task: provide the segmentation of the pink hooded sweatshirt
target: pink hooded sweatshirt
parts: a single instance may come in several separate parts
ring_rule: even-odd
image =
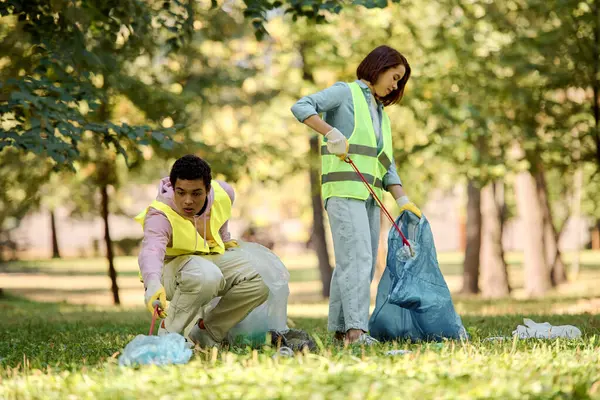
[[[144,235],[138,261],[143,280],[145,285],[152,280],[156,279],[160,281],[162,274],[162,269],[164,264],[174,258],[166,255],[166,248],[172,241],[172,227],[166,215],[160,211],[150,207],[144,221]],[[168,205],[179,214],[183,216],[177,208],[174,202],[174,191],[168,176],[160,181],[157,200]],[[204,227],[204,233],[210,217],[211,209],[214,202],[214,191],[211,187],[207,197],[207,205],[202,213],[193,217],[195,225]],[[228,228],[228,221],[226,221],[223,226],[218,230],[223,242],[227,242],[231,240],[231,236]],[[222,181],[216,181],[227,193],[233,203],[235,197],[233,188],[228,184]]]

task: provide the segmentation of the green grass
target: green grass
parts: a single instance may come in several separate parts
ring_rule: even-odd
[[[334,344],[326,330],[326,318],[294,318],[295,325],[312,333],[321,345],[315,354],[299,354],[291,359],[273,358],[274,349],[228,348],[215,353],[196,352],[189,364],[183,366],[124,368],[117,366],[118,352],[138,334],[148,332],[149,317],[144,310],[81,306],[53,303],[37,303],[18,298],[8,297],[0,301],[3,322],[0,329],[0,399],[99,398],[103,399],[138,398],[229,399],[304,398],[436,398],[600,398],[600,341],[596,336],[600,331],[600,316],[588,314],[574,315],[526,315],[538,321],[548,321],[556,325],[573,323],[583,331],[584,337],[580,340],[483,341],[490,336],[510,336],[512,330],[522,321],[523,315],[515,314],[488,316],[477,315],[477,305],[490,306],[484,302],[468,300],[457,302],[457,306],[470,310],[462,317],[473,339],[468,343],[453,342],[420,344],[405,342],[378,345],[373,348],[343,347]],[[525,307],[545,309],[542,304],[551,305],[553,301],[522,302]],[[411,354],[392,356],[384,354],[391,349],[409,349]],[[508,299],[496,305],[508,304],[521,302]]]
[[[311,332],[320,348],[313,354],[298,354],[290,359],[275,357],[274,348],[225,348],[215,352],[196,352],[190,362],[183,366],[124,368],[118,366],[118,354],[137,334],[147,334],[150,317],[141,307],[114,307],[35,302],[8,294],[0,300],[0,399],[136,399],[140,398],[173,399],[279,399],[283,398],[306,399],[455,399],[459,398],[534,399],[600,398],[600,293],[594,285],[579,285],[586,282],[597,282],[600,266],[600,253],[587,252],[582,255],[582,274],[569,290],[552,292],[547,298],[526,300],[513,298],[494,300],[455,296],[455,304],[471,336],[470,342],[418,343],[402,342],[377,345],[371,348],[343,347],[335,344],[326,329],[326,302],[290,305],[290,314],[296,327]],[[103,259],[73,260],[43,260],[4,264],[0,272],[19,273],[36,272],[66,279],[105,275],[106,265]],[[485,341],[490,336],[508,336],[525,317],[555,325],[572,324],[582,329],[583,338],[578,340]],[[309,282],[319,279],[312,256],[300,256],[287,261],[292,282]],[[446,277],[460,274],[460,254],[440,254],[440,261]],[[135,257],[117,258],[117,268],[121,276],[137,276]],[[507,259],[515,276],[520,266],[522,255],[508,254]],[[385,353],[393,348],[411,350],[410,354],[391,356]],[[67,287],[70,292],[99,290],[74,286]],[[59,290],[42,284],[37,291]]]

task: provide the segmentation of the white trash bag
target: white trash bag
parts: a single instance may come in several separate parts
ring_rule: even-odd
[[[289,294],[289,284],[290,275],[288,270],[279,258],[267,248],[257,243],[238,241],[240,247],[233,251],[243,251],[252,261],[254,267],[269,289],[269,295],[267,301],[252,311],[246,317],[230,330],[227,339],[230,344],[245,344],[256,345],[265,343],[266,335],[269,330],[275,330],[282,331],[287,329],[287,305]],[[204,309],[205,315],[219,303],[221,297],[215,297]]]

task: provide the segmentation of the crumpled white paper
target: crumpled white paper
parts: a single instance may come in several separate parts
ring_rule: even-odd
[[[512,332],[513,336],[517,336],[521,339],[533,338],[546,339],[564,338],[573,339],[580,338],[582,334],[580,330],[576,327],[571,325],[554,326],[547,322],[541,323],[537,323],[530,319],[524,318],[524,325],[518,325],[515,331]]]

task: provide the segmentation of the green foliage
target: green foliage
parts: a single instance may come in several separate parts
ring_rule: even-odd
[[[187,57],[198,55],[191,52],[197,14],[205,12],[192,2],[172,1],[140,1],[112,2],[89,0],[76,3],[60,0],[51,2],[11,0],[0,5],[0,15],[4,22],[2,50],[7,52],[9,67],[2,69],[5,81],[0,87],[0,113],[4,122],[1,131],[0,151],[9,146],[51,158],[58,165],[72,166],[80,156],[80,143],[90,135],[95,135],[101,143],[127,158],[130,151],[138,155],[140,146],[154,144],[168,151],[173,150],[172,130],[161,130],[155,126],[108,122],[101,109],[116,92],[128,97],[154,120],[167,116],[185,121],[184,99],[149,84],[132,72],[131,63],[141,57],[167,56],[174,51],[188,50]],[[331,1],[272,2],[268,1],[246,1],[244,16],[252,21],[259,37],[265,32],[263,25],[268,10],[283,8],[284,12],[324,22],[325,18],[318,11],[340,12],[343,4]],[[227,81],[230,87],[238,86],[245,78],[229,76],[229,69],[218,69],[211,74],[188,75],[183,81],[185,91],[197,93],[199,87],[204,90]],[[213,1],[213,13],[201,34],[220,40],[236,22]],[[387,2],[357,0],[353,4],[370,8],[387,6]],[[264,99],[272,98],[272,94],[266,93]],[[236,105],[230,97],[229,104]]]
[[[38,160],[33,154],[23,154],[13,149],[6,149],[0,155],[0,162],[3,166],[0,170],[0,233],[8,232],[17,227],[21,219],[26,215],[30,208],[39,204],[41,200],[40,186],[49,179],[52,169],[51,163]]]
[[[586,184],[597,177],[591,169],[598,146],[590,89],[597,81],[597,68],[595,3],[570,0],[553,4],[535,0],[504,3],[443,1],[437,2],[355,0],[351,3],[326,0],[248,0],[243,2],[199,1],[86,1],[8,1],[0,4],[0,152],[12,147],[51,160],[56,167],[70,166],[80,173],[75,182],[95,183],[105,172],[85,167],[101,161],[110,167],[112,186],[122,182],[146,182],[166,172],[173,159],[190,151],[205,157],[222,178],[258,182],[283,180],[292,171],[304,170],[307,132],[289,113],[289,106],[302,95],[341,80],[353,80],[356,66],[370,49],[385,42],[401,50],[410,61],[414,71],[401,106],[389,109],[394,129],[395,155],[400,174],[412,197],[421,204],[432,187],[449,188],[466,177],[482,182],[510,177],[513,172],[539,165],[562,180],[551,189],[557,199],[568,191],[573,170],[585,164],[585,210],[593,210],[598,185]],[[93,190],[73,188],[83,202],[93,197]],[[515,143],[525,148],[525,157],[515,156],[509,151]],[[124,155],[131,170],[127,172],[112,154]],[[309,85],[308,71],[315,81]]]
[[[563,137],[555,150],[566,147],[571,150],[572,158],[562,159],[566,163],[596,162],[600,166],[600,136],[598,124],[598,116],[594,116],[594,110],[598,105],[597,95],[600,88],[600,82],[598,74],[600,63],[600,52],[598,38],[600,21],[598,17],[600,11],[595,1],[578,1],[568,0],[553,4],[536,0],[516,2],[512,9],[498,5],[489,9],[490,19],[495,21],[497,28],[514,35],[515,46],[511,46],[509,57],[518,67],[521,74],[529,76],[529,82],[524,82],[529,86],[537,83],[543,98],[543,111],[548,117],[541,125],[548,134]],[[522,59],[516,63],[515,57]],[[579,147],[578,152],[572,151]]]
[[[155,127],[108,122],[103,108],[108,102],[113,89],[139,89],[140,85],[133,85],[134,76],[126,76],[127,63],[142,54],[150,54],[160,47],[164,36],[161,32],[171,29],[164,14],[153,9],[154,2],[128,1],[123,2],[85,1],[76,3],[59,0],[53,2],[12,0],[0,4],[3,42],[0,48],[9,61],[8,65],[0,71],[3,83],[0,87],[0,113],[2,120],[0,131],[0,151],[8,146],[52,159],[58,167],[71,166],[80,157],[80,144],[93,136],[106,147],[127,157],[128,152],[139,153],[139,147],[154,143],[169,148],[173,147],[169,131],[161,132]]]
[[[368,9],[379,8],[386,8],[389,4],[387,0],[353,0],[347,3],[337,0],[243,0],[246,7],[244,11],[244,16],[251,21],[255,30],[255,34],[258,40],[262,40],[269,35],[267,30],[265,24],[269,19],[270,14],[277,13],[290,14],[294,23],[303,17],[318,24],[327,23],[327,15],[340,13],[344,7],[355,6],[362,6]],[[213,7],[219,6],[216,0],[211,0]],[[401,0],[392,0],[392,3],[399,3]]]

